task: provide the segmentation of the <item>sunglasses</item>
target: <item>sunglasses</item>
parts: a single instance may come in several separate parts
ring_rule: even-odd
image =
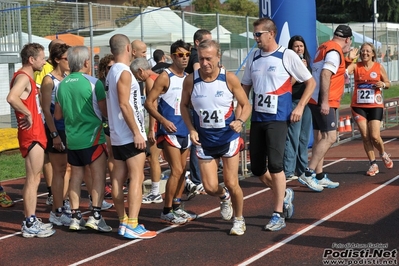
[[[184,53],[176,53],[178,52],[172,54],[176,55],[181,58],[184,56],[188,57],[192,54],[190,52]]]
[[[271,31],[258,31],[260,32],[255,32],[254,31],[253,36],[259,38],[263,33],[267,33]]]

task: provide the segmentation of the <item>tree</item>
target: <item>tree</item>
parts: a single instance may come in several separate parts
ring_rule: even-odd
[[[56,3],[49,3],[43,6],[43,2],[33,1],[31,3],[32,8],[30,9],[31,15],[31,26],[32,34],[39,36],[44,36],[51,35],[73,29],[72,24],[72,18],[69,16],[65,16],[65,11],[62,6],[56,5]],[[21,10],[21,17],[26,18],[21,20],[22,27],[22,31],[28,32],[27,13],[28,9],[25,8]]]
[[[192,3],[192,4],[195,8],[196,13],[197,12],[204,13],[215,13],[220,11],[221,9],[221,5],[219,1],[217,0],[194,0]]]
[[[317,19],[322,22],[329,23],[336,22],[334,23],[361,22],[371,22],[374,18],[374,0],[316,0]],[[379,15],[378,21],[382,21],[399,22],[399,0],[379,0],[377,3],[377,12]]]
[[[223,6],[224,6],[223,11],[226,11],[228,15],[229,14],[239,15],[243,16],[247,16],[258,17],[259,13],[259,8],[258,4],[248,0],[229,0],[225,2]]]

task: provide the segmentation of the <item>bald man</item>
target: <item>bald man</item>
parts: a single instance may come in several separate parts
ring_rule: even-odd
[[[145,43],[139,40],[135,40],[131,43],[132,51],[132,60],[136,59],[137,58],[142,58],[140,57],[146,58],[147,47]]]

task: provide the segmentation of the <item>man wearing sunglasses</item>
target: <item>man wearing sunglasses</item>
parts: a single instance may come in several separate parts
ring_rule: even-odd
[[[158,147],[163,149],[165,157],[169,164],[171,172],[166,185],[165,197],[163,210],[161,214],[161,220],[173,224],[183,224],[189,221],[197,218],[197,215],[188,213],[181,208],[181,198],[184,188],[186,162],[191,144],[188,130],[181,116],[180,109],[183,81],[186,76],[184,70],[187,66],[190,54],[188,44],[180,39],[171,45],[170,53],[173,61],[172,65],[159,75],[147,97],[145,103],[145,107],[151,116],[155,118],[159,123],[157,133],[157,143]],[[158,101],[158,109],[154,105],[154,101]]]
[[[312,149],[312,156],[305,173],[300,176],[298,180],[301,183],[306,185],[311,189],[319,192],[326,188],[336,188],[340,183],[331,181],[323,171],[324,156],[328,150],[336,140],[337,125],[336,110],[340,105],[340,100],[344,91],[344,76],[347,62],[345,60],[343,53],[349,53],[352,42],[352,31],[350,27],[346,25],[339,25],[335,30],[333,39],[320,45],[316,53],[312,69],[312,74],[316,81],[316,88],[309,102],[309,107],[312,113],[314,136],[314,143]]]
[[[291,218],[293,211],[292,201],[294,197],[292,189],[286,189],[286,180],[283,169],[283,160],[288,124],[297,122],[301,119],[303,111],[311,96],[315,86],[315,82],[312,76],[296,53],[277,44],[276,40],[277,30],[275,23],[270,18],[260,18],[253,23],[254,29],[254,37],[259,49],[250,54],[241,83],[248,96],[252,87],[253,106],[250,133],[250,142],[251,168],[254,175],[258,176],[265,185],[272,188],[274,204],[273,205],[274,211],[270,222],[265,226],[265,230],[276,231],[286,227],[285,218]],[[296,108],[292,111],[292,78],[299,82],[303,82],[306,86],[303,94]]]

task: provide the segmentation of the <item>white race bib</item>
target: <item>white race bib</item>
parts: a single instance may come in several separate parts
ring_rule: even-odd
[[[357,92],[357,103],[374,103],[375,95],[375,90],[373,89],[358,89]]]
[[[255,111],[264,113],[273,114],[277,114],[278,99],[278,95],[268,94],[256,94],[255,92],[255,105],[254,107]]]
[[[215,109],[217,110],[200,110],[199,116],[200,122],[200,126],[203,128],[224,128],[225,126],[225,120],[221,110],[219,109]]]

